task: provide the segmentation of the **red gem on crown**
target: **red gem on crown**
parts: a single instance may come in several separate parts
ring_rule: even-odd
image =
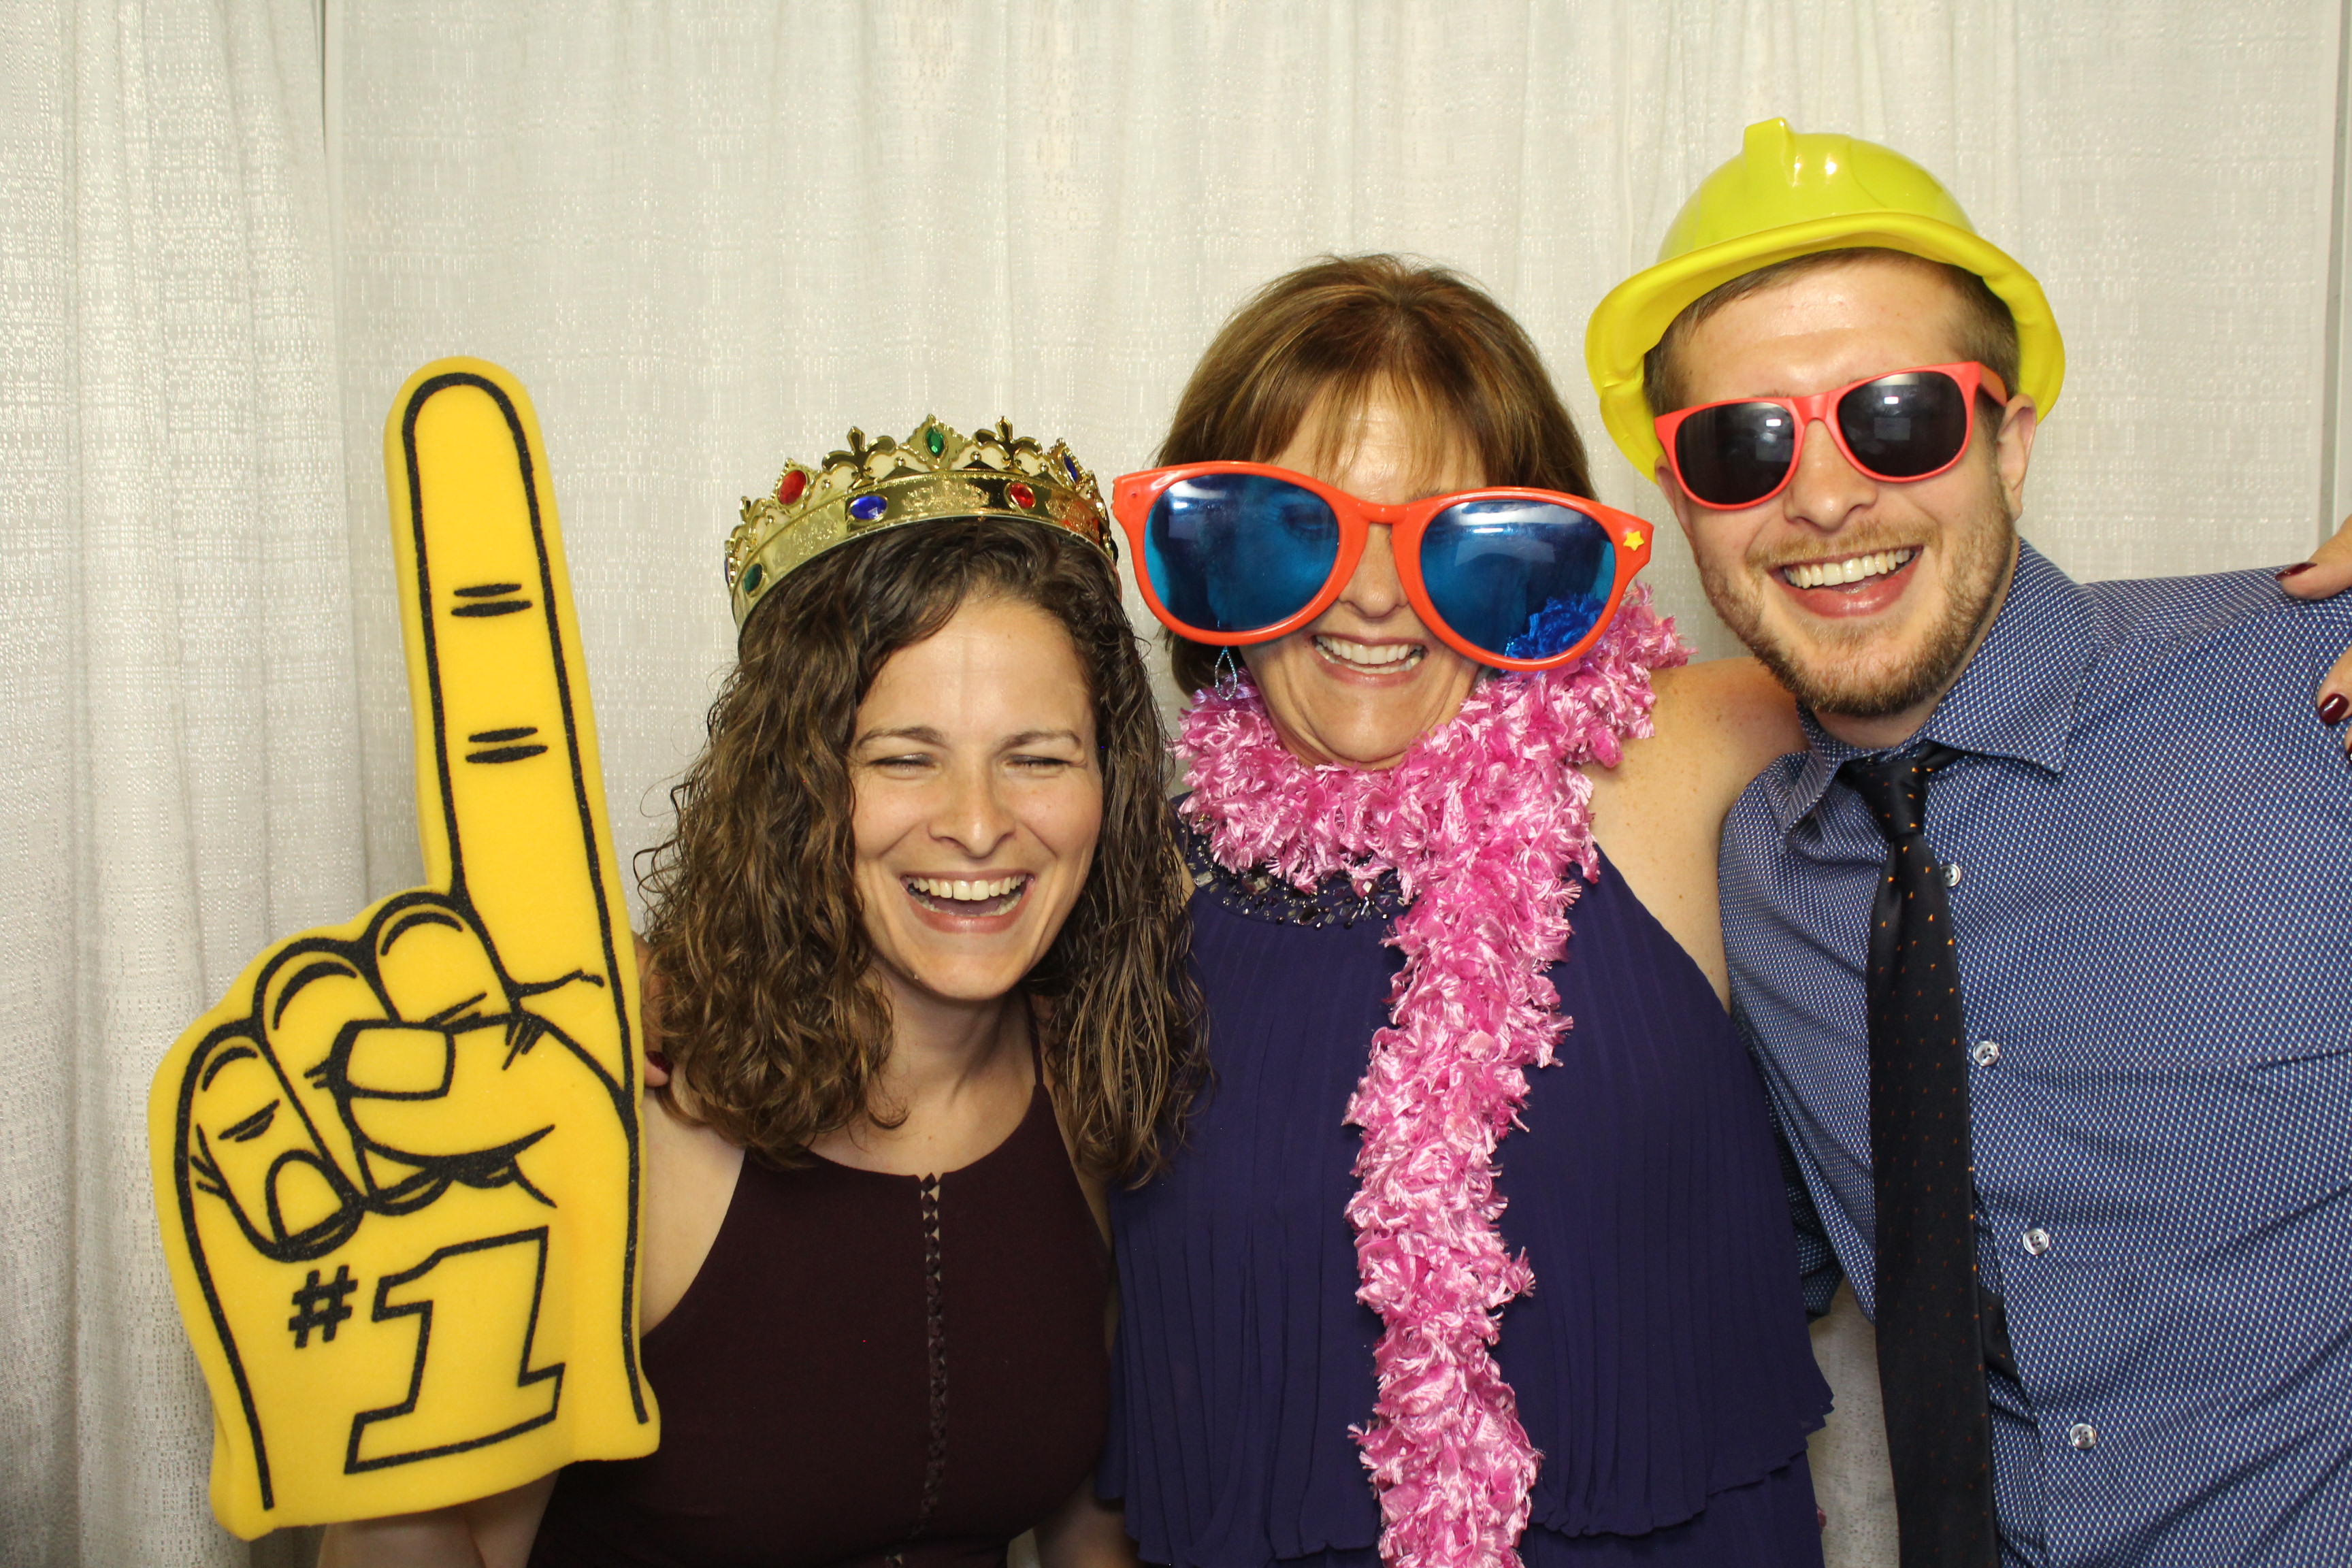
[[[1008,487],[1008,494],[1014,503],[1025,509],[1034,508],[1036,501],[1034,490],[1024,482],[1015,481]]]
[[[803,494],[807,482],[807,476],[799,470],[790,470],[783,475],[775,491],[777,502],[785,506],[791,506]]]

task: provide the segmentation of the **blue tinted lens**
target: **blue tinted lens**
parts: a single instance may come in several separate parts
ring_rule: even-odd
[[[1600,621],[1613,585],[1616,551],[1600,522],[1580,511],[1552,502],[1496,499],[1464,502],[1437,514],[1424,532],[1419,564],[1431,602],[1454,634],[1478,647],[1510,658],[1539,659],[1562,652],[1582,639]]]
[[[1338,555],[1339,529],[1330,508],[1313,493],[1287,481],[1257,475],[1210,474],[1176,481],[1156,500],[1147,521],[1142,564],[1160,602],[1175,618],[1205,632],[1244,633],[1275,626],[1306,607],[1328,582]]]

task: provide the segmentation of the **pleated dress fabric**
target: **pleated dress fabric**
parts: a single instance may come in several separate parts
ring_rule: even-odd
[[[1573,1023],[1552,1067],[1533,1072],[1523,1118],[1496,1155],[1506,1243],[1528,1253],[1537,1284],[1503,1311],[1496,1357],[1541,1462],[1521,1555],[1529,1565],[1640,1563],[1653,1568],[1777,1568],[1822,1561],[1804,1442],[1830,1405],[1806,1332],[1790,1222],[1761,1089],[1747,1051],[1700,970],[1607,867],[1571,908],[1568,955],[1549,974]],[[1397,908],[1390,883],[1367,901],[1339,883],[1311,896],[1212,867],[1195,842],[1194,964],[1209,1006],[1209,1055],[1216,1075],[1167,1174],[1112,1200],[1121,1297],[1111,1432],[1097,1489],[1124,1499],[1127,1524],[1148,1561],[1209,1568],[1318,1559],[1334,1568],[1376,1563],[1379,1507],[1350,1432],[1372,1417],[1377,1316],[1360,1302],[1353,1237],[1344,1215],[1360,1135],[1342,1121],[1402,959],[1382,942]]]

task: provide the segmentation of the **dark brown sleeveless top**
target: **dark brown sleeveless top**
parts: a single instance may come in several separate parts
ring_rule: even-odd
[[[643,1342],[644,1365],[660,1403],[661,1446],[642,1460],[576,1463],[562,1471],[534,1543],[532,1568],[618,1565],[793,1568],[856,1563],[925,1568],[1001,1564],[1010,1541],[1062,1505],[1096,1465],[1108,1418],[1107,1257],[1041,1082],[1017,1130],[985,1157],[940,1177],[892,1176],[821,1162],[782,1173],[746,1159],[720,1232],[684,1298]]]

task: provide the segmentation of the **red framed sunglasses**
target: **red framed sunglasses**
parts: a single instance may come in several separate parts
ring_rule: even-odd
[[[1123,475],[1113,485],[1113,511],[1129,538],[1139,585],[1152,614],[1178,635],[1213,646],[1235,647],[1272,640],[1306,627],[1336,602],[1360,563],[1372,525],[1389,526],[1401,584],[1412,607],[1436,638],[1475,662],[1512,671],[1549,668],[1580,658],[1607,627],[1634,575],[1649,560],[1651,529],[1645,520],[1582,498],[1535,489],[1494,486],[1389,506],[1370,503],[1304,474],[1257,463],[1213,461]]]
[[[1843,456],[1859,471],[1880,481],[1906,482],[1940,475],[1958,461],[1972,437],[1977,395],[1981,390],[2005,407],[2010,395],[1997,374],[1973,362],[1916,367],[1874,376],[1807,396],[1729,400],[1681,410],[1657,417],[1654,425],[1676,482],[1699,504],[1716,510],[1739,509],[1770,500],[1790,482],[1811,424],[1821,421]]]

